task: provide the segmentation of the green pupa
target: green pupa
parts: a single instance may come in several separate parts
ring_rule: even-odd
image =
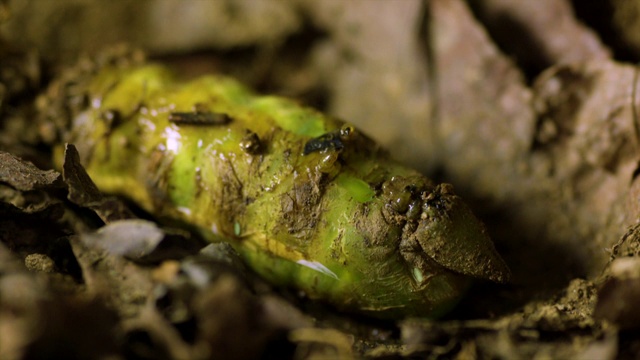
[[[232,79],[220,76],[205,76],[185,82],[178,81],[163,65],[147,65],[126,67],[105,66],[86,86],[87,108],[74,117],[66,140],[78,147],[88,173],[103,192],[120,195],[134,201],[152,214],[190,224],[208,241],[227,241],[235,247],[250,268],[273,284],[299,289],[312,299],[320,299],[342,310],[361,313],[381,318],[424,317],[435,318],[450,310],[462,296],[473,278],[502,282],[508,281],[510,273],[481,224],[449,184],[435,184],[423,175],[392,160],[378,145],[352,126],[284,98],[256,95]]]

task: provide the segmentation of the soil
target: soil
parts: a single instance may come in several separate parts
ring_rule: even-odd
[[[248,0],[142,2],[130,0],[101,4],[71,0],[0,0],[0,359],[66,358],[99,359],[408,358],[551,358],[632,359],[640,349],[640,199],[640,121],[638,117],[638,21],[630,2],[611,0],[595,3],[564,0],[421,0],[367,1],[264,0],[258,4]],[[514,275],[508,285],[478,282],[453,312],[438,320],[404,319],[383,322],[339,312],[290,289],[274,288],[251,273],[228,244],[203,244],[185,228],[155,221],[133,204],[101,193],[84,171],[72,147],[64,169],[53,169],[54,147],[62,142],[61,127],[75,109],[88,105],[67,79],[83,77],[102,61],[144,61],[144,57],[171,65],[184,78],[214,71],[229,74],[261,92],[288,96],[349,121],[381,144],[396,158],[436,180],[452,183],[486,225],[497,248]]]

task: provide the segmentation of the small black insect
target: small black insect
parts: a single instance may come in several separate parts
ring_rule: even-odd
[[[262,149],[262,144],[260,139],[257,134],[247,129],[246,134],[242,139],[240,143],[241,149],[246,153],[252,155],[256,155],[260,153]]]
[[[174,112],[170,113],[169,117],[169,121],[176,124],[181,125],[181,124],[188,125],[224,125],[229,123],[232,119],[229,115],[225,113],[207,112],[202,112],[197,111],[193,112]]]
[[[345,125],[341,129],[329,132],[308,141],[304,146],[303,155],[307,155],[314,152],[321,152],[329,149],[338,151],[343,149],[345,147],[345,143],[349,141],[353,137],[355,130],[352,126]]]

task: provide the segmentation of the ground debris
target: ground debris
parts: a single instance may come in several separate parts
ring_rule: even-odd
[[[53,188],[62,186],[60,174],[53,170],[48,170],[44,171],[39,169],[31,163],[22,160],[17,157],[5,152],[0,151],[0,181],[9,185],[18,190],[24,191],[35,190],[45,188]]]
[[[0,358],[7,360],[33,358],[92,358],[109,355],[114,357],[117,349],[114,329],[116,322],[116,316],[100,302],[77,297],[61,296],[59,292],[52,292],[50,279],[29,271],[0,242],[0,334]],[[89,327],[92,332],[86,332]]]
[[[550,356],[554,358],[583,358],[614,359],[617,353],[617,328],[593,319],[592,314],[596,299],[595,284],[584,280],[574,280],[560,296],[545,302],[529,304],[519,312],[492,320],[429,322],[417,320],[408,320],[401,324],[403,342],[407,345],[404,354],[416,355],[425,354],[462,358],[471,354],[471,358],[534,358]]]
[[[594,317],[597,319],[606,320],[624,330],[631,330],[640,328],[640,310],[637,305],[640,298],[640,257],[624,257],[615,259],[610,265],[608,275],[601,286],[598,293],[598,301],[595,310]]]
[[[158,262],[169,259],[179,259],[198,251],[204,243],[192,237],[188,232],[176,230],[172,233],[161,229],[153,222],[139,219],[130,219],[111,222],[94,233],[83,234],[81,238],[84,243],[95,248],[103,249],[111,255],[121,256],[139,263],[149,263]]]
[[[67,144],[65,150],[65,160],[63,166],[63,178],[68,187],[68,199],[77,205],[91,209],[106,223],[118,220],[135,218],[135,216],[123,202],[116,198],[103,196],[89,176],[80,162],[80,157],[75,146],[71,144]]]

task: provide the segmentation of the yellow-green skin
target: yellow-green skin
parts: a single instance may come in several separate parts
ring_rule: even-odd
[[[304,147],[310,140],[342,128],[344,123],[283,98],[255,95],[233,80],[218,76],[206,76],[187,82],[179,82],[163,67],[155,65],[130,68],[104,68],[90,83],[87,90],[90,107],[75,118],[67,141],[78,147],[87,171],[102,191],[128,197],[153,214],[189,224],[209,241],[230,241],[251,268],[273,284],[297,288],[312,298],[324,300],[345,311],[354,311],[382,318],[400,318],[408,316],[437,317],[452,308],[463,294],[473,276],[505,283],[510,272],[495,250],[482,225],[447,184],[436,185],[417,172],[389,159],[372,141],[356,131],[343,140],[343,150],[330,146],[303,156]],[[187,124],[170,121],[171,113],[225,114],[231,120],[225,124]]]

